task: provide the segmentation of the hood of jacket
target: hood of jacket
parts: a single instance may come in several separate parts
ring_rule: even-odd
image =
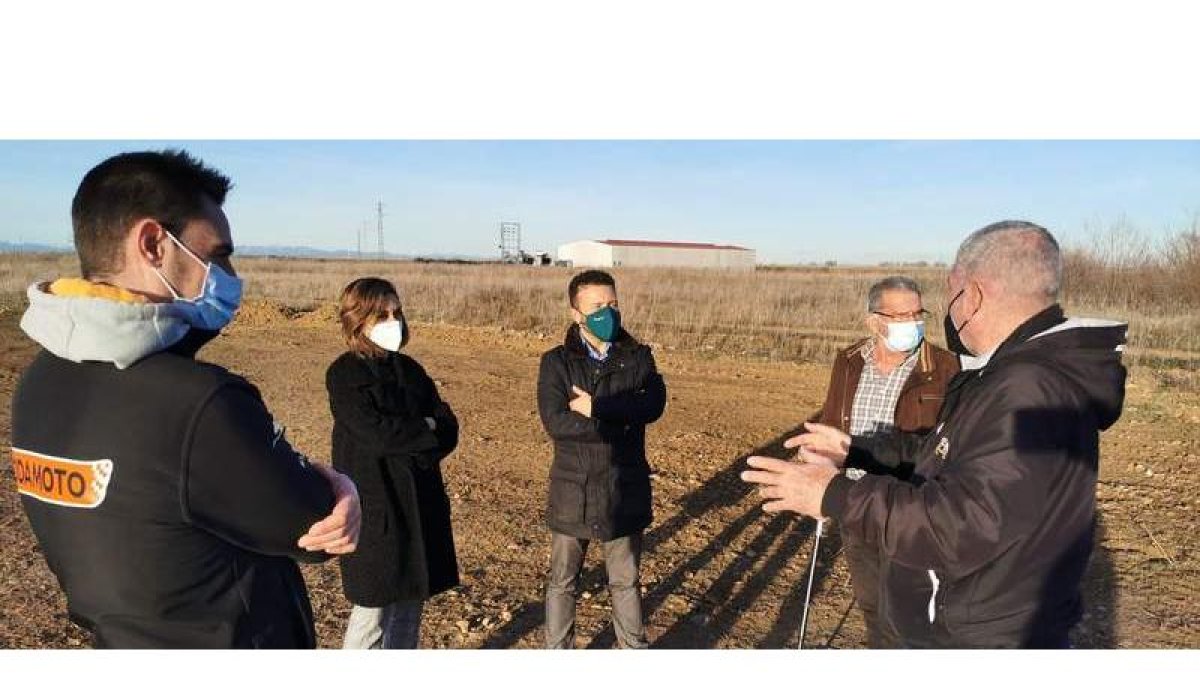
[[[1028,334],[1004,345],[996,352],[985,369],[993,363],[1012,360],[1034,360],[1047,364],[1084,394],[1087,407],[1102,430],[1111,427],[1120,417],[1125,393],[1126,369],[1120,360],[1127,337],[1128,323],[1104,319],[1063,317],[1057,305],[1037,316],[1016,332]]]
[[[1123,405],[1127,371],[1120,359],[1127,339],[1128,324],[1112,320],[1087,318],[1068,318],[1066,321],[1031,338],[1030,343],[1039,345],[1043,352],[1049,352],[1051,360],[1062,374],[1087,395],[1088,404],[1102,429],[1108,429],[1119,419]]]
[[[141,296],[109,286],[75,279],[66,279],[53,282],[33,283],[27,290],[29,305],[20,322],[21,329],[32,339],[55,356],[74,362],[95,361],[111,363],[122,370],[150,355],[167,350],[188,338],[191,327],[186,319],[187,309],[176,303],[153,303]]]

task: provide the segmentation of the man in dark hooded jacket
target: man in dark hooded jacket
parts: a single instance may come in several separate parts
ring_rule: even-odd
[[[222,206],[230,180],[181,151],[122,153],[95,166],[81,181],[71,209],[82,278],[32,284],[21,328],[43,348],[23,374],[12,400],[13,473],[30,526],[66,597],[70,619],[93,633],[95,646],[117,648],[315,648],[312,610],[296,560],[314,562],[354,550],[359,528],[359,500],[351,480],[296,453],[269,413],[257,389],[243,378],[193,356],[231,320],[241,299],[241,282],[231,265],[232,237]]]
[[[568,329],[564,343],[544,353],[540,366],[537,397],[541,421],[554,443],[547,520],[552,533],[551,561],[546,593],[546,647],[572,649],[574,641],[576,590],[583,559],[590,541],[596,541],[603,548],[612,599],[614,632],[621,648],[643,648],[647,646],[641,609],[639,570],[643,531],[652,523],[650,468],[645,455],[645,427],[663,415],[667,391],[648,346],[639,343],[621,327],[615,283],[609,274],[591,269],[574,276],[567,289],[574,324]]]
[[[1099,434],[1120,418],[1126,375],[1120,356],[1128,326],[1113,321],[1066,318],[1057,303],[1063,264],[1058,244],[1047,230],[1027,222],[1005,221],[982,228],[964,240],[948,279],[947,335],[950,345],[965,353],[962,372],[952,380],[935,429],[926,436],[898,435],[883,439],[852,438],[831,427],[813,425],[785,445],[800,448],[799,463],[752,456],[744,479],[760,484],[766,512],[789,510],[816,517],[834,517],[846,531],[878,545],[882,552],[880,614],[908,648],[1052,648],[1069,646],[1069,631],[1082,615],[1081,580],[1093,545]],[[873,473],[855,482],[838,473],[839,466],[863,468]]]

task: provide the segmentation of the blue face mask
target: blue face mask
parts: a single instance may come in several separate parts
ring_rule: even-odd
[[[585,317],[586,326],[593,335],[604,342],[612,342],[619,332],[621,327],[620,312],[612,307],[603,307]]]
[[[910,352],[917,348],[924,336],[924,321],[908,321],[887,324],[887,333],[885,339],[888,348],[895,352]]]
[[[210,262],[205,263],[168,231],[164,230],[174,243],[206,271],[200,294],[193,298],[184,298],[157,268],[153,270],[170,292],[176,303],[186,306],[185,318],[193,327],[205,330],[218,331],[230,323],[240,305],[243,289],[243,281]]]

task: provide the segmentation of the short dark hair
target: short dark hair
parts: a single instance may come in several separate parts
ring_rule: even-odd
[[[124,262],[120,259],[122,242],[133,224],[139,219],[154,218],[175,235],[186,221],[201,216],[204,208],[203,197],[209,198],[218,206],[223,205],[227,192],[233,187],[230,179],[182,150],[167,149],[160,151],[134,152],[113,156],[94,167],[84,176],[73,199],[71,211],[75,246],[84,278],[118,272]]]
[[[576,307],[576,299],[579,289],[584,286],[607,286],[616,289],[616,284],[614,278],[606,272],[599,270],[587,270],[576,275],[572,278],[568,286],[568,298],[571,306]]]

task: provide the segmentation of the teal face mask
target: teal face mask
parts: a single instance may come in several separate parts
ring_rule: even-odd
[[[596,337],[605,342],[612,342],[619,332],[621,324],[619,311],[611,307],[603,307],[585,317],[586,325],[589,331]]]

